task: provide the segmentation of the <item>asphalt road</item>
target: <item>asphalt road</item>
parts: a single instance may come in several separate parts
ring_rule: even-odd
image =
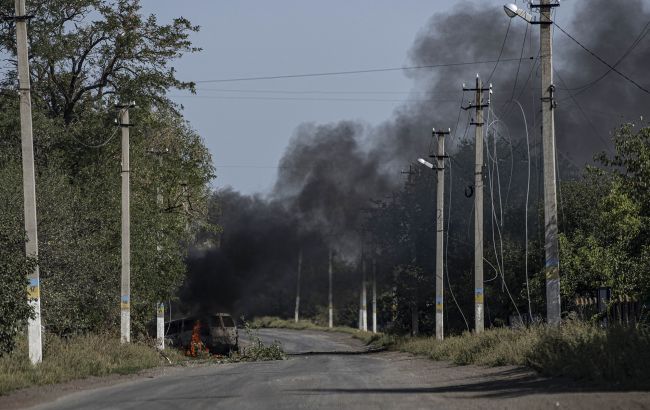
[[[650,408],[650,392],[608,392],[562,380],[544,379],[525,369],[508,367],[487,369],[471,366],[460,367],[394,352],[364,353],[364,347],[360,342],[342,334],[281,330],[261,330],[260,335],[264,341],[280,340],[287,352],[296,354],[283,361],[213,365],[185,368],[166,368],[163,374],[135,379],[105,387],[73,393],[36,407],[40,409],[180,409],[336,409],[343,408],[402,409],[537,409],[560,408],[581,409],[608,408],[631,409]]]

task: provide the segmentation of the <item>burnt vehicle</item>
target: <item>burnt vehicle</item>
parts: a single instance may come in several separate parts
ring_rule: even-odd
[[[231,315],[227,313],[216,313],[209,315],[197,315],[173,320],[165,324],[166,328],[166,341],[168,345],[183,349],[190,355],[195,356],[198,352],[205,351],[212,353],[222,354],[238,350],[238,330],[235,322]]]

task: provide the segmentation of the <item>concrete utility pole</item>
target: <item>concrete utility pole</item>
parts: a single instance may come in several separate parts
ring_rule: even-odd
[[[372,276],[372,332],[377,334],[377,303],[376,280],[376,257],[373,255],[372,266],[373,271]]]
[[[31,17],[26,15],[25,0],[15,0],[15,14],[17,45],[18,75],[19,83],[20,105],[21,136],[24,201],[24,224],[27,237],[26,248],[26,257],[38,259],[38,242],[37,225],[33,139],[29,60],[28,57],[27,20]],[[34,312],[34,318],[28,320],[28,345],[30,361],[34,364],[40,363],[42,359],[42,345],[40,299],[40,279],[38,263],[28,275],[28,302]]]
[[[475,332],[480,334],[484,329],[484,302],[483,273],[483,240],[484,236],[483,227],[483,176],[484,160],[483,127],[483,108],[488,107],[489,103],[483,105],[483,91],[491,91],[491,86],[488,88],[483,88],[479,75],[477,74],[475,88],[465,88],[463,85],[463,91],[475,91],[475,102],[467,107],[462,107],[466,110],[474,107],[476,111],[476,119],[470,123],[475,125],[475,178],[474,193],[475,197],[474,206],[474,247],[475,293]]]
[[[540,13],[540,47],[542,86],[542,133],[544,166],[544,205],[545,227],[545,247],[546,261],[545,265],[546,281],[547,316],[547,323],[554,325],[560,325],[561,316],[558,232],[556,186],[554,111],[555,107],[552,62],[551,0],[541,0]],[[553,3],[555,7],[560,3]]]
[[[328,307],[329,319],[328,323],[330,328],[334,327],[333,326],[333,310],[332,287],[332,279],[333,273],[332,260],[333,254],[331,244],[329,248],[328,263],[328,276],[329,282],[328,303]]]
[[[368,332],[368,305],[367,298],[368,300],[368,295],[366,291],[367,284],[366,275],[366,259],[364,254],[362,252],[361,257],[361,313],[361,328],[364,332]]]
[[[450,134],[450,130],[446,131],[437,131],[433,128],[433,137],[437,136],[437,155],[431,155],[437,159],[437,198],[436,202],[437,208],[437,214],[436,219],[437,223],[436,244],[436,339],[440,340],[444,339],[444,268],[443,264],[444,246],[444,168],[445,152],[444,148],[445,136]]]
[[[300,293],[301,278],[302,260],[302,248],[300,248],[298,256],[297,282],[296,289],[296,295],[295,306],[294,319],[297,324],[299,320]]]
[[[552,325],[559,325],[561,320],[560,280],[559,260],[556,181],[554,112],[556,105],[554,96],[555,88],[553,84],[552,55],[552,47],[551,12],[552,8],[560,6],[559,0],[540,0],[539,4],[530,4],[530,8],[540,8],[540,20],[536,21],[530,13],[511,3],[505,5],[504,9],[509,18],[519,16],[530,24],[540,24],[540,45],[542,101],[542,135],[544,166],[544,206],[545,228],[545,264],[547,311],[547,322]]]
[[[363,276],[362,278],[359,291],[359,299],[358,320],[358,328],[359,330],[363,330],[363,315],[362,311],[363,299]],[[362,250],[361,257],[361,261],[363,261],[363,252]],[[363,266],[362,269],[363,271]]]
[[[119,125],[122,130],[122,165],[121,175],[122,179],[121,196],[121,300],[121,343],[130,343],[130,166],[129,143],[129,131],[130,127],[129,108],[134,107],[134,103],[125,105],[118,105],[115,107],[119,109]]]

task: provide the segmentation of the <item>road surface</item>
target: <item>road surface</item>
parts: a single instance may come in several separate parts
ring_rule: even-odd
[[[526,369],[507,367],[486,369],[472,366],[459,367],[395,352],[365,353],[361,343],[347,335],[335,333],[263,329],[259,336],[266,341],[279,340],[287,352],[296,354],[283,361],[229,364],[166,368],[163,373],[148,377],[132,378],[125,382],[69,394],[35,408],[46,410],[73,409],[184,409],[353,409],[358,408],[381,409],[545,409],[554,408],[585,409],[635,409],[650,408],[650,392],[606,392],[562,380],[542,379]]]

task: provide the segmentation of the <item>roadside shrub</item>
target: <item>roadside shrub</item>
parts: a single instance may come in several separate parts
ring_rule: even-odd
[[[11,180],[12,175],[21,175],[13,169],[0,169],[0,180],[3,184],[13,188],[13,195],[8,197],[0,195],[0,209],[5,210],[0,213],[0,284],[0,345],[0,356],[10,352],[14,349],[17,332],[24,327],[28,318],[34,313],[27,302],[27,273],[34,267],[34,261],[25,258],[25,236],[19,215],[22,202],[14,198],[22,198],[18,189],[21,185],[15,180]],[[13,183],[8,184],[7,179]],[[10,199],[14,201],[9,203]]]

